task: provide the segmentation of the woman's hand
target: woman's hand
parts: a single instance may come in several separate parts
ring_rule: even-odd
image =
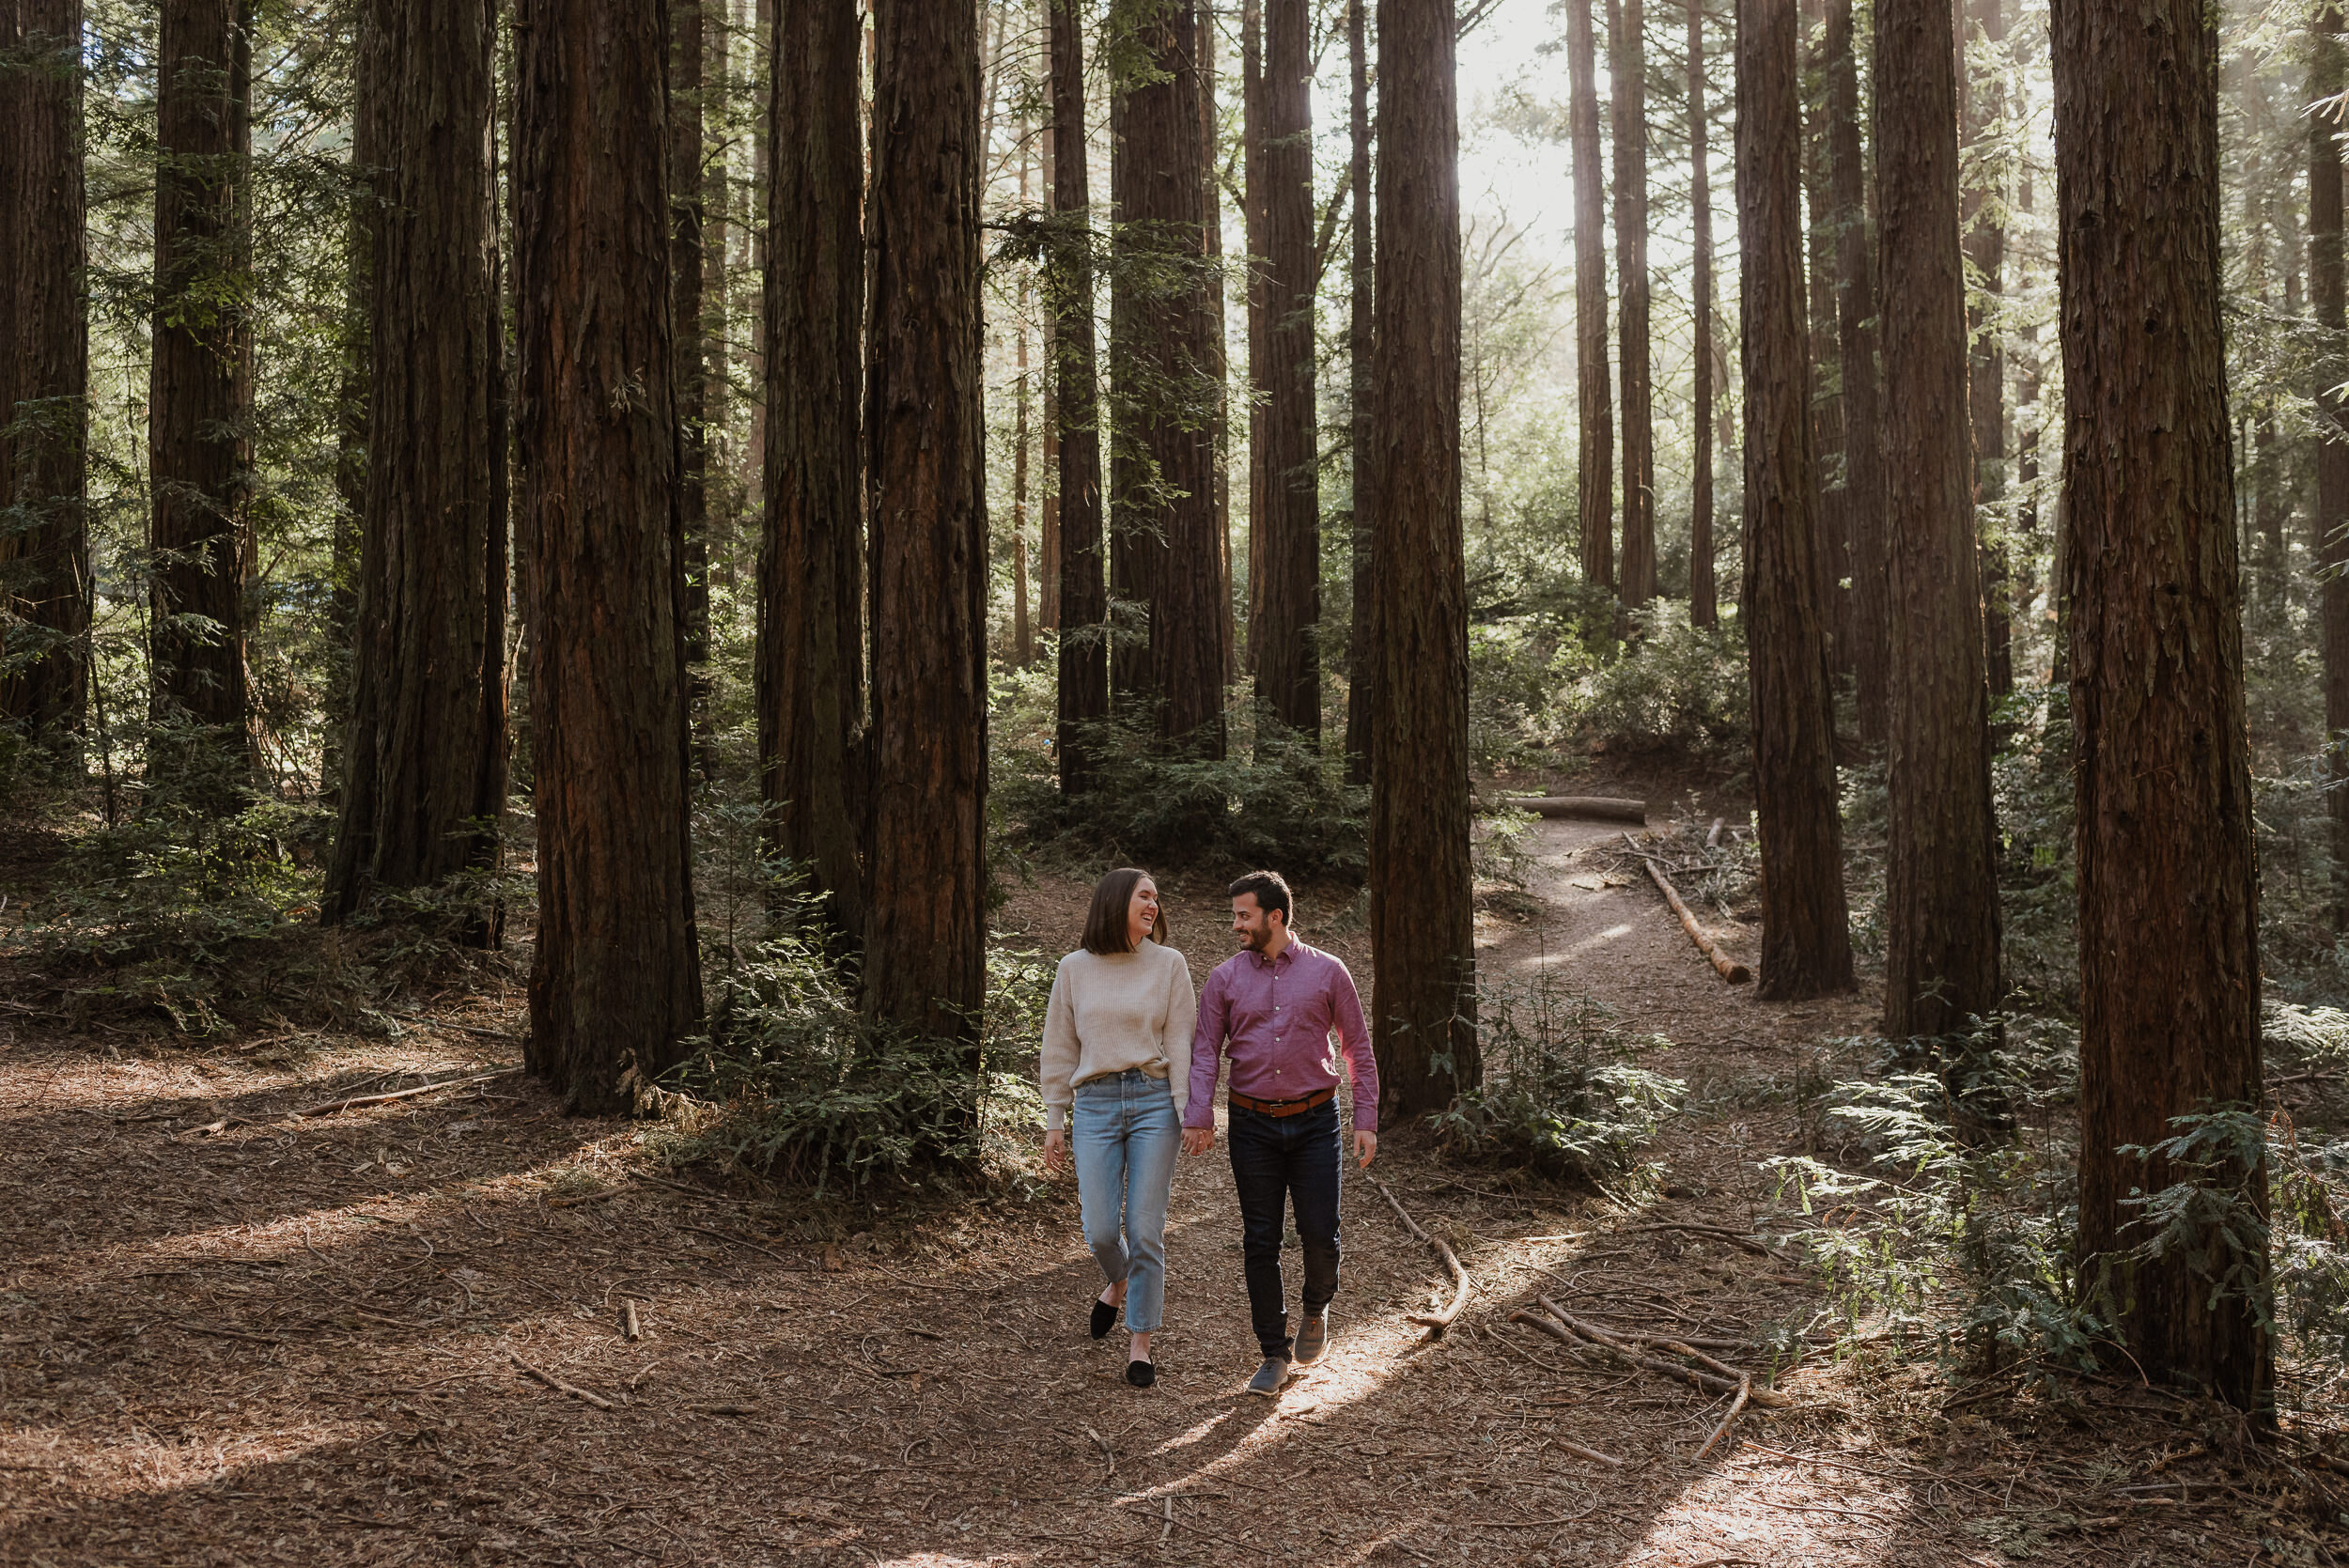
[[[1067,1152],[1066,1133],[1065,1129],[1055,1128],[1046,1131],[1044,1148],[1044,1168],[1048,1173],[1056,1173],[1066,1163]]]

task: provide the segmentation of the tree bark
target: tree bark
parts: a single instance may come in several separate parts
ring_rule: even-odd
[[[251,334],[240,305],[250,263],[245,223],[250,163],[250,0],[169,0],[161,12],[157,80],[158,170],[154,255],[156,297],[149,390],[150,545],[157,553],[151,590],[152,717],[216,730],[219,757],[193,786],[216,811],[234,809],[234,792],[213,786],[252,771],[245,593],[254,569],[250,488]],[[192,758],[168,740],[151,761],[153,777],[183,776]]]
[[[1844,480],[1845,412],[1840,380],[1839,319],[1836,298],[1836,245],[1831,199],[1831,105],[1824,39],[1828,0],[1803,0],[1800,15],[1806,55],[1803,76],[1803,187],[1809,221],[1806,235],[1813,449],[1819,607],[1832,672],[1842,673],[1851,666],[1842,581],[1846,574],[1848,516]]]
[[[462,869],[495,864],[506,784],[506,617],[508,589],[503,304],[498,288],[494,118],[495,0],[369,0],[358,110],[380,157],[372,245],[368,445],[351,712],[345,746],[340,822],[320,910],[334,924],[361,910],[377,889],[427,887]],[[474,929],[475,939],[495,943],[499,923],[493,915]]]
[[[984,986],[987,682],[984,643],[987,565],[981,352],[979,42],[975,8],[920,0],[876,0],[871,218],[872,283],[867,390],[872,578],[873,822],[865,982],[866,1013],[898,1030],[955,1045],[975,1092]]]
[[[671,279],[678,427],[679,497],[686,589],[684,632],[690,688],[690,715],[702,776],[706,782],[715,765],[714,726],[710,712],[708,433],[704,278],[707,210],[704,174],[704,0],[668,0],[671,9],[669,129],[672,246]]]
[[[1268,505],[1266,410],[1261,392],[1270,375],[1272,336],[1268,264],[1265,73],[1263,0],[1242,0],[1240,14],[1243,96],[1242,142],[1244,227],[1248,256],[1246,270],[1247,366],[1250,404],[1247,637],[1244,649],[1246,672],[1252,676],[1260,675],[1262,591],[1264,586],[1262,528]]]
[[[767,141],[773,132],[777,81],[772,68],[777,0],[752,0],[752,57],[765,68],[754,74],[754,103],[749,246],[752,275],[765,279],[771,257],[769,214],[772,210],[772,190],[764,182],[774,164],[774,150]],[[767,420],[754,416],[749,422],[742,482],[746,495],[765,494]],[[770,359],[763,309],[750,322],[746,372],[748,384],[765,387]],[[867,62],[862,53],[868,37],[860,23],[858,65],[860,83]],[[869,106],[860,95],[861,118]]]
[[[769,347],[763,408],[765,465],[754,695],[770,848],[802,873],[832,935],[852,945],[863,938],[865,906],[856,815],[849,788],[863,703],[860,413],[865,280],[862,209],[864,173],[857,87],[861,37],[856,0],[782,0],[769,35],[770,95],[762,144],[775,160],[761,179],[768,199],[762,339]]]
[[[2212,12],[2193,0],[2161,0],[2123,12],[2086,0],[2056,0],[2052,12],[2066,461],[2062,528],[2067,531],[2080,954],[2080,1270],[2092,1281],[2107,1265],[2130,1356],[2152,1381],[2197,1384],[2241,1409],[2272,1413],[2273,1350],[2244,1294],[2215,1296],[2193,1243],[2144,1262],[2124,1255],[2146,1237],[2131,1192],[2157,1192],[2188,1173],[2117,1152],[2173,1136],[2171,1118],[2221,1103],[2262,1106],[2257,894],[2222,326],[2217,38]],[[2266,1172],[2235,1160],[2217,1172],[2265,1213]],[[2264,1290],[2265,1254],[2248,1260]]]
[[[1081,30],[1077,0],[1051,0],[1050,38],[1054,159],[1053,207],[1056,230],[1048,266],[1047,289],[1054,319],[1054,420],[1058,432],[1058,627],[1057,751],[1061,793],[1070,799],[1091,788],[1097,771],[1091,732],[1109,713],[1108,632],[1096,365],[1096,330]]]
[[[1688,113],[1691,170],[1691,222],[1694,250],[1691,289],[1693,322],[1692,380],[1690,618],[1693,626],[1711,629],[1718,621],[1714,532],[1713,407],[1714,268],[1708,134],[1706,127],[1703,51],[1704,14],[1702,0],[1687,0]]]
[[[1654,510],[1654,435],[1650,351],[1650,285],[1647,257],[1647,147],[1644,89],[1645,70],[1641,0],[1610,0],[1612,92],[1614,216],[1619,287],[1619,358],[1622,391],[1623,469],[1622,603],[1636,608],[1657,596],[1657,561]]]
[[[1344,745],[1348,784],[1367,786],[1374,770],[1377,644],[1375,553],[1377,524],[1377,465],[1371,457],[1374,439],[1376,254],[1372,197],[1373,162],[1366,0],[1347,0],[1350,100],[1352,235],[1350,244],[1348,360],[1350,402],[1352,613],[1349,627],[1347,710]]]
[[[1467,618],[1459,454],[1460,273],[1455,9],[1452,0],[1382,0],[1377,20],[1382,97],[1378,129],[1377,261],[1377,423],[1376,436],[1380,536],[1375,548],[1380,659],[1370,846],[1374,993],[1373,1039],[1380,1074],[1383,1125],[1439,1108],[1483,1077],[1476,1032],[1467,708]]]
[[[2308,255],[2309,297],[2319,336],[2314,396],[2317,418],[2315,507],[2310,531],[2320,577],[2320,641],[2325,701],[2326,798],[2333,846],[2333,920],[2336,930],[2349,928],[2349,754],[2345,754],[2344,732],[2349,732],[2349,396],[2341,389],[2349,377],[2349,302],[2344,289],[2341,123],[2325,112],[2310,115]],[[2327,2],[2314,11],[2307,96],[2323,103],[2343,91],[2342,8]]]
[[[732,156],[732,135],[721,133],[712,146],[706,125],[702,177],[702,312],[699,324],[705,445],[704,469],[709,516],[707,555],[710,586],[737,587],[739,517],[743,493],[730,458],[729,297],[730,238],[736,193],[728,176]],[[731,0],[703,0],[705,119],[711,104],[729,116],[734,90],[731,76]],[[711,734],[697,734],[703,777],[710,777],[716,765]]]
[[[1891,670],[1885,1033],[1891,1038],[1962,1036],[2000,1006],[1999,930],[1980,587],[1969,480],[1964,272],[1958,228],[1957,126],[1950,0],[1877,0],[1875,11],[1876,147],[1885,358],[1884,457],[1889,472],[1904,476],[1887,500]]]
[[[1575,200],[1575,254],[1578,390],[1579,423],[1578,507],[1580,534],[1579,565],[1586,584],[1611,589],[1615,586],[1612,536],[1613,418],[1608,349],[1608,289],[1595,44],[1590,0],[1566,0],[1570,84],[1570,138]]]
[[[1969,273],[1980,280],[1980,289],[1968,289],[1968,417],[1972,433],[1972,498],[1980,530],[1986,675],[1992,699],[2010,695],[2014,689],[2009,544],[2001,523],[1984,520],[2000,516],[2006,502],[2002,334],[1994,313],[2002,284],[2005,240],[2002,190],[2004,154],[1987,142],[2004,113],[2004,85],[1996,70],[1975,77],[1960,56],[1963,135],[1976,168],[1965,193],[1961,225]],[[2004,0],[1965,0],[1966,18],[2002,59],[2005,33]]]
[[[1840,356],[1843,408],[1844,512],[1850,582],[1844,621],[1852,651],[1859,734],[1864,741],[1882,743],[1890,737],[1889,624],[1887,603],[1886,487],[1877,360],[1878,325],[1874,255],[1866,194],[1867,172],[1862,148],[1852,0],[1829,0],[1823,54],[1827,71]]]
[[[1264,509],[1252,571],[1262,580],[1256,650],[1258,698],[1263,710],[1287,729],[1317,741],[1322,722],[1317,635],[1320,612],[1318,452],[1315,397],[1315,299],[1317,280],[1312,182],[1311,44],[1308,0],[1269,0],[1262,101],[1268,356],[1258,393],[1264,403]]]
[[[520,304],[518,432],[524,479],[521,531],[533,564],[528,599],[540,917],[531,983],[526,1064],[586,1114],[626,1110],[632,1086],[668,1068],[701,1020],[700,963],[692,904],[688,726],[671,297],[665,85],[667,9],[607,0],[516,0],[515,254]]]
[[[83,725],[88,666],[89,564],[85,512],[88,378],[81,59],[82,0],[10,0],[0,8],[0,508],[12,514],[0,537],[0,603],[11,619],[0,651],[0,719],[21,722],[47,742],[70,752]]]
[[[1753,712],[1753,772],[1763,865],[1763,944],[1759,995],[1771,1001],[1809,997],[1850,988],[1853,975],[1842,864],[1828,672],[1818,593],[1801,223],[1801,128],[1796,0],[1741,0],[1737,16],[1736,83],[1745,470],[1745,605]]]

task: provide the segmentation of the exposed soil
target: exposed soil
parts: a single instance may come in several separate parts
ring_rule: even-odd
[[[1727,1402],[1568,1353],[1508,1318],[1535,1291],[1616,1327],[1734,1340],[1811,1321],[1824,1301],[1809,1275],[1680,1223],[1747,1233],[1767,1191],[1755,1161],[1799,1145],[1791,1091],[1805,1052],[1868,1025],[1870,999],[1776,1007],[1719,982],[1639,874],[1621,875],[1619,829],[1543,823],[1529,893],[1479,916],[1486,971],[1555,971],[1674,1043],[1652,1060],[1699,1090],[1635,1179],[1608,1193],[1501,1189],[1500,1176],[1441,1165],[1410,1129],[1392,1129],[1373,1172],[1464,1259],[1475,1291],[1458,1324],[1437,1339],[1404,1319],[1442,1292],[1444,1273],[1359,1176],[1347,1180],[1345,1275],[1331,1355],[1272,1402],[1240,1392],[1252,1365],[1230,1174],[1218,1151],[1178,1171],[1159,1387],[1126,1387],[1120,1336],[1097,1344],[1082,1325],[1098,1280],[1080,1244],[1071,1183],[870,1203],[753,1197],[658,1172],[630,1124],[567,1117],[515,1064],[520,998],[486,996],[393,1042],[285,1036],[204,1051],[45,1034],[0,1000],[1,1179],[15,1201],[0,1207],[0,1563],[1227,1562],[1683,1564],[2317,1563],[2349,1548],[2225,1421],[2147,1389],[2072,1382],[2058,1398],[1970,1397],[1879,1343],[1779,1373],[1791,1410],[1750,1410],[1700,1460]],[[1043,877],[998,914],[1006,941],[1058,951],[1074,939],[1084,889]],[[1198,877],[1170,885],[1175,939],[1201,979],[1227,949],[1221,889]],[[1308,898],[1303,929],[1370,980],[1367,937]],[[289,1119],[289,1110],[446,1079],[447,1089]],[[1750,961],[1749,933],[1724,922],[1726,944]]]

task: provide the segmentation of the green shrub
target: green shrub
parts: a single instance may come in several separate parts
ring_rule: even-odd
[[[1685,603],[1657,599],[1633,613],[1634,632],[1620,657],[1600,665],[1579,682],[1567,702],[1572,717],[1585,735],[1623,748],[1735,752],[1743,747],[1751,726],[1749,677],[1742,629],[1734,616],[1712,629],[1691,627]]]

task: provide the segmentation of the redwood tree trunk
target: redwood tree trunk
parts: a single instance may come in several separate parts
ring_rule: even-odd
[[[1320,681],[1316,642],[1320,605],[1315,301],[1317,281],[1312,186],[1311,48],[1308,0],[1270,0],[1262,100],[1268,349],[1265,380],[1257,387],[1264,403],[1264,515],[1257,531],[1259,555],[1251,567],[1262,580],[1256,654],[1258,698],[1263,710],[1287,728],[1317,740],[1320,729]]]
[[[2199,1384],[2242,1410],[2272,1411],[2273,1354],[2249,1298],[2232,1291],[2215,1301],[2194,1243],[2136,1265],[2118,1258],[2145,1237],[2132,1191],[2157,1192],[2186,1173],[2116,1152],[2173,1136],[2170,1119],[2219,1102],[2262,1105],[2257,891],[2222,330],[2217,43],[2211,11],[2195,0],[2156,0],[2124,11],[2087,0],[2056,0],[2052,12],[2066,461],[2064,487],[2076,780],[2080,972],[2080,1266],[2086,1280],[2108,1259],[2132,1363],[2154,1381]],[[2220,1171],[2265,1212],[2265,1172],[2238,1165]]]
[[[631,6],[617,0],[516,0],[515,223],[520,371],[517,427],[524,476],[521,533],[533,564],[528,595],[540,918],[531,983],[527,1064],[584,1113],[628,1108],[631,1085],[668,1068],[701,1020],[699,959],[691,882],[690,763],[682,618],[684,594],[669,286],[665,5]]]
[[[1243,97],[1241,150],[1243,178],[1244,229],[1248,256],[1246,271],[1247,364],[1250,407],[1247,636],[1243,654],[1248,674],[1259,675],[1261,610],[1263,586],[1262,525],[1268,506],[1266,411],[1260,393],[1271,372],[1270,291],[1267,265],[1267,168],[1263,0],[1243,0],[1240,11]]]
[[[2349,374],[2349,304],[2344,288],[2341,126],[2326,113],[2310,115],[2308,264],[2310,303],[2320,336],[2314,392],[2317,418],[2315,508],[2311,520],[2311,544],[2320,567],[2320,636],[2325,700],[2326,751],[2334,866],[2333,901],[2335,927],[2349,928],[2349,759],[2342,754],[2343,734],[2349,731],[2349,396],[2341,390]],[[2307,97],[2323,102],[2343,91],[2342,11],[2338,4],[2325,4],[2315,13]]]
[[[1763,940],[1760,995],[1773,1001],[1849,989],[1853,977],[1841,847],[1827,651],[1819,607],[1803,272],[1800,170],[1801,129],[1795,0],[1740,0],[1736,46],[1736,151],[1741,263],[1745,473],[1745,605],[1753,710],[1753,773],[1763,863]]]
[[[1845,411],[1840,385],[1834,228],[1831,213],[1831,107],[1824,44],[1826,0],[1803,0],[1800,18],[1806,47],[1818,27],[1821,47],[1806,59],[1803,88],[1804,129],[1803,184],[1809,220],[1806,234],[1813,453],[1817,509],[1815,529],[1821,619],[1828,641],[1831,670],[1840,673],[1850,667],[1843,592],[1848,527],[1844,476]]]
[[[254,567],[249,492],[250,331],[239,306],[250,260],[243,228],[251,139],[247,102],[250,72],[250,0],[170,0],[162,8],[158,62],[155,302],[149,395],[150,546],[159,553],[151,582],[153,717],[216,727],[231,773],[250,768],[245,590]],[[181,765],[167,748],[158,777]],[[233,804],[227,794],[206,791],[221,810]]]
[[[0,509],[11,514],[0,536],[0,602],[15,622],[0,639],[0,665],[22,665],[0,676],[0,720],[20,721],[49,740],[66,743],[82,726],[86,688],[89,565],[84,509],[88,366],[80,39],[83,0],[11,0],[0,8]]]
[[[980,51],[975,8],[925,0],[876,0],[870,226],[872,268],[867,417],[872,568],[873,827],[864,986],[867,1014],[908,1032],[956,1043],[975,1082],[984,974],[987,691],[984,601],[987,579],[980,282]]]
[[[1108,633],[1096,361],[1096,327],[1081,34],[1077,0],[1049,0],[1054,160],[1053,206],[1056,231],[1045,282],[1054,319],[1054,416],[1057,428],[1058,590],[1057,753],[1062,794],[1071,798],[1092,787],[1097,771],[1090,730],[1109,714]]]
[[[856,0],[780,0],[770,39],[770,96],[763,146],[774,158],[762,181],[768,197],[763,340],[769,345],[763,414],[765,463],[754,695],[770,847],[804,874],[834,935],[854,943],[864,924],[863,875],[848,784],[863,702],[863,649],[860,411],[864,272],[862,209],[863,167],[857,86],[861,37]]]
[[[354,654],[353,705],[345,745],[340,823],[320,912],[336,924],[361,909],[376,888],[417,888],[496,860],[506,783],[505,652],[507,589],[503,313],[498,280],[493,150],[495,0],[370,0],[357,115],[368,120],[381,166],[374,175],[367,465]],[[494,941],[494,919],[476,933]]]
[[[1372,135],[1365,0],[1349,0],[1347,10],[1350,95],[1352,233],[1350,251],[1348,360],[1350,398],[1352,606],[1348,652],[1349,678],[1345,742],[1348,784],[1369,784],[1374,766],[1377,644],[1375,552],[1377,523],[1377,463],[1373,460],[1375,377],[1375,242],[1372,197]]]
[[[1467,706],[1466,587],[1460,503],[1459,401],[1461,280],[1458,215],[1455,18],[1453,0],[1381,0],[1377,52],[1382,64],[1377,233],[1377,463],[1380,535],[1375,555],[1378,599],[1379,694],[1370,840],[1375,1042],[1384,1124],[1441,1108],[1482,1077],[1475,1020]]]
[[[1998,515],[2006,500],[2002,335],[1993,312],[2002,286],[2005,237],[2001,185],[2004,157],[1982,145],[2004,114],[2003,83],[1995,71],[1977,78],[1960,75],[1965,139],[1975,147],[1976,178],[1965,195],[1961,225],[1966,258],[1983,293],[1968,295],[1967,316],[1969,347],[1968,397],[1973,446],[1972,481],[1977,518]],[[2009,543],[1997,524],[1981,544],[1986,677],[1993,699],[2014,691]],[[1966,0],[1966,17],[1994,47],[2004,44],[2004,0]]]
[[[1688,116],[1691,168],[1691,222],[1694,248],[1692,285],[1692,380],[1690,617],[1692,625],[1707,629],[1718,624],[1714,535],[1713,406],[1714,270],[1708,135],[1705,119],[1703,45],[1704,16],[1702,0],[1687,0]]]
[[[1610,63],[1612,92],[1614,216],[1619,287],[1619,358],[1622,387],[1623,466],[1622,602],[1633,608],[1645,603],[1657,592],[1654,509],[1654,438],[1650,354],[1650,284],[1647,260],[1647,154],[1641,0],[1620,0],[1612,14]]]
[[[1902,480],[1889,494],[1891,703],[1885,1032],[1890,1039],[1959,1035],[2000,1005],[1999,928],[1977,548],[1969,481],[1964,269],[1959,239],[1956,110],[1950,0],[1876,0],[1876,162],[1884,299],[1884,461]]]
[[[1590,0],[1566,0],[1570,84],[1570,138],[1574,186],[1578,401],[1580,423],[1578,473],[1581,572],[1587,584],[1612,589],[1615,583],[1611,533],[1613,444],[1610,380],[1608,357],[1608,290],[1595,44]]]
[[[1887,592],[1886,489],[1877,360],[1878,324],[1860,120],[1852,0],[1829,0],[1825,42],[1839,318],[1839,343],[1843,403],[1844,506],[1850,582],[1844,619],[1854,664],[1859,734],[1863,740],[1882,743],[1890,734]]]

